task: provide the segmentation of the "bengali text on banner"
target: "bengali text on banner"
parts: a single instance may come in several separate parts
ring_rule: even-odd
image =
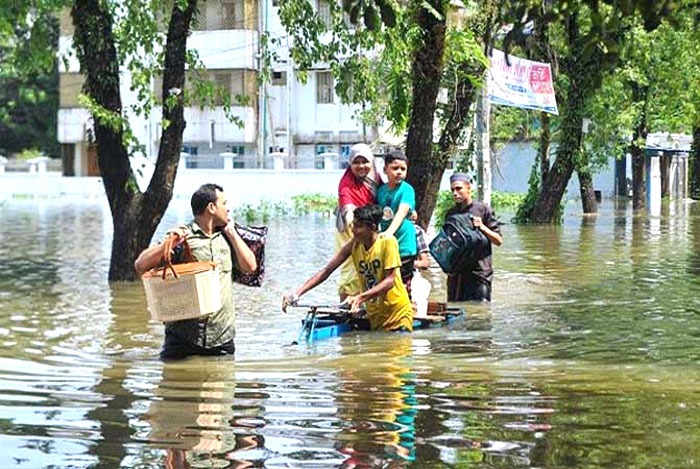
[[[504,52],[494,49],[490,58],[490,65],[488,73],[488,94],[490,103],[544,111],[553,114],[558,114],[557,106],[554,91],[551,68],[548,63],[536,62],[509,55],[507,63]]]

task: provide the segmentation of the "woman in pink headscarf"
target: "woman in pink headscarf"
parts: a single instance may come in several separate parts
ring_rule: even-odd
[[[369,204],[376,203],[376,188],[383,183],[375,166],[373,152],[367,144],[357,143],[351,149],[348,167],[340,180],[338,190],[338,209],[336,222],[335,245],[336,253],[344,245],[351,240],[353,236],[351,228],[355,209]],[[362,285],[350,258],[341,265],[339,286],[338,291],[341,301],[347,296],[358,294],[363,290]]]

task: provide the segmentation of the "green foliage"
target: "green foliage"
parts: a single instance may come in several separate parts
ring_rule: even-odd
[[[252,224],[258,222],[267,223],[272,218],[285,216],[290,213],[290,209],[284,203],[272,203],[266,200],[261,200],[257,206],[246,204],[233,210],[234,219],[243,221],[247,224]]]
[[[257,206],[249,204],[245,204],[232,210],[234,218],[245,223],[250,224],[261,222],[266,223],[275,218],[313,214],[319,214],[327,216],[334,212],[337,205],[337,199],[335,196],[316,193],[314,194],[302,194],[293,196],[289,203],[278,202],[274,203],[266,200],[261,200]]]
[[[292,197],[293,209],[295,214],[322,213],[331,213],[337,209],[337,197],[335,196],[316,193],[314,194],[309,194],[297,195]]]
[[[43,153],[39,150],[35,148],[28,148],[23,150],[16,154],[17,159],[23,161],[27,161],[34,158],[38,157],[43,156]]]
[[[433,217],[434,223],[437,229],[441,228],[444,223],[447,211],[455,205],[454,200],[450,191],[442,191],[438,192],[435,209],[433,213]]]
[[[324,22],[317,13],[314,2],[307,0],[281,0],[279,13],[282,23],[292,39],[291,55],[298,70],[297,77],[304,83],[309,70],[318,69],[318,64],[325,64],[333,73],[336,93],[345,104],[360,104],[362,109],[356,117],[367,126],[379,126],[388,123],[396,134],[402,134],[407,129],[411,106],[411,52],[413,44],[418,40],[418,30],[412,17],[409,5],[389,0],[373,2],[364,0],[359,3],[347,0],[342,7],[329,1],[330,21]],[[369,20],[371,27],[364,24],[366,18],[371,18],[380,15],[384,21]],[[385,27],[385,19],[393,16],[392,27]],[[349,20],[343,9],[350,14]],[[270,42],[282,42],[278,39]]]
[[[515,209],[525,198],[524,194],[504,192],[493,192],[491,198],[491,203],[490,205],[494,212],[499,211],[510,211]],[[435,210],[433,214],[433,218],[436,228],[439,229],[443,225],[447,211],[455,205],[454,200],[450,191],[445,190],[438,193]]]
[[[539,111],[523,109],[507,106],[492,106],[491,111],[491,140],[492,148],[502,146],[513,141],[520,142],[538,139],[541,128],[539,117]]]
[[[539,158],[536,158],[532,166],[528,182],[528,192],[518,202],[515,216],[512,221],[517,224],[527,224],[533,222],[533,214],[536,207],[535,203],[539,194],[542,185],[539,161]],[[564,206],[562,201],[558,206],[553,218],[553,222],[558,224],[562,221]]]
[[[664,21],[655,31],[647,32],[640,21],[631,30],[622,50],[621,65],[617,73],[607,76],[603,82],[602,92],[595,95],[585,110],[591,122],[584,139],[584,148],[594,169],[605,166],[611,157],[619,158],[629,150],[630,145],[644,147],[646,140],[631,141],[633,129],[639,128],[647,132],[690,132],[693,124],[694,106],[700,94],[700,87],[696,78],[700,72],[700,51],[697,45],[699,38],[692,21],[680,18],[672,25]]]
[[[624,103],[635,102],[641,104],[641,100],[620,99],[623,108],[617,108],[605,99],[609,96],[599,91],[606,76],[617,72],[630,46],[638,52],[646,51],[645,47],[636,47],[635,40],[660,27],[666,21],[674,26],[679,24],[679,13],[692,2],[639,2],[612,0],[597,0],[582,2],[571,0],[554,2],[505,2],[499,10],[500,19],[513,25],[503,40],[506,52],[516,44],[526,50],[535,50],[554,64],[555,84],[559,102],[563,104],[562,119],[553,119],[553,127],[561,129],[556,143],[557,155],[553,167],[559,172],[551,173],[543,183],[530,184],[530,192],[520,212],[520,221],[538,220],[547,221],[561,220],[561,200],[566,182],[575,169],[592,172],[606,164],[612,150],[613,154],[619,152],[621,137],[630,130],[619,125],[619,120],[631,117],[623,111]],[[581,135],[581,122],[587,123],[589,119],[594,123],[588,128],[598,135]],[[653,69],[644,54],[637,62],[645,70]],[[635,80],[637,88],[644,89],[649,85],[648,80]],[[608,120],[595,118],[607,112],[614,117]],[[657,47],[652,41],[651,50],[660,51],[665,47]],[[597,111],[592,110],[594,100],[599,100]],[[674,50],[663,53],[667,57],[678,51]],[[637,116],[647,116],[647,112],[636,112]],[[666,67],[675,72],[683,68]]]
[[[58,104],[58,76],[56,68],[56,60],[58,40],[58,22],[53,15],[40,11],[30,11],[26,2],[5,2],[9,4],[0,7],[0,154],[12,154],[28,148],[37,147],[50,156],[59,156],[59,149],[56,136]],[[33,35],[43,41],[40,46],[24,39]],[[7,16],[13,13],[27,15],[17,19]],[[33,57],[29,62],[26,57]]]
[[[503,192],[493,192],[491,198],[491,204],[490,204],[494,211],[509,211],[515,209],[522,204],[525,199],[526,195],[521,193]]]
[[[536,158],[531,170],[528,182],[528,191],[524,198],[517,209],[516,214],[513,221],[518,224],[528,224],[531,220],[532,214],[535,208],[535,203],[541,189],[541,175],[539,167],[539,158]]]

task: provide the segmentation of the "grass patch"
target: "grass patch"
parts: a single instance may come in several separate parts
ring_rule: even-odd
[[[235,219],[250,224],[259,222],[266,223],[271,219],[293,216],[299,216],[317,213],[328,216],[335,211],[337,204],[337,198],[334,196],[319,194],[303,194],[293,196],[290,202],[278,202],[274,203],[264,200],[260,201],[257,206],[246,204],[232,210]]]

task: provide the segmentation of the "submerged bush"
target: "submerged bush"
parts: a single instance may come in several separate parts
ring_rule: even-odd
[[[494,213],[505,211],[514,211],[522,203],[525,198],[526,194],[506,192],[492,192],[490,205]],[[444,222],[446,212],[455,205],[450,191],[439,191],[436,206],[433,215],[433,219],[436,227],[440,228]]]
[[[292,216],[298,216],[316,213],[328,216],[334,212],[337,205],[337,200],[335,196],[320,194],[303,194],[293,196],[289,202],[277,202],[273,203],[266,200],[261,200],[257,206],[247,204],[237,207],[232,210],[235,219],[248,224],[252,224],[258,222],[267,223],[271,219]]]
[[[293,196],[289,202],[279,202],[273,203],[264,199],[256,206],[246,204],[232,209],[235,219],[248,224],[259,222],[266,223],[273,218],[318,214],[326,216],[332,215],[337,210],[337,196],[316,193],[312,194],[302,194]],[[515,210],[524,198],[525,194],[501,192],[493,192],[491,206],[495,212]],[[433,218],[437,228],[441,227],[446,213],[454,204],[450,191],[439,191]]]
[[[318,193],[313,194],[308,194],[293,196],[292,199],[295,214],[299,215],[313,213],[331,214],[337,209],[337,197]]]

